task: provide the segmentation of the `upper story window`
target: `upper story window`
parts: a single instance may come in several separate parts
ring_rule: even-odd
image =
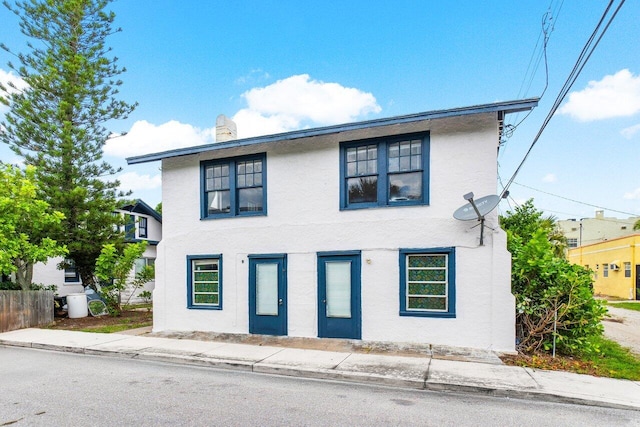
[[[202,163],[202,218],[254,215],[266,215],[266,158],[264,154],[246,157],[206,161]]]
[[[629,278],[632,277],[631,263],[629,262],[624,262],[624,276],[625,278]]]
[[[138,233],[140,238],[146,238],[148,233],[147,228],[147,218],[143,217],[139,217],[138,222]]]
[[[567,238],[567,243],[569,248],[573,248],[578,247],[578,239],[576,238]]]
[[[131,240],[135,239],[135,215],[127,214],[129,215],[125,215],[125,228],[124,226],[125,234],[125,239],[127,240]]]
[[[429,162],[429,134],[421,134],[346,143],[341,146],[341,209],[402,205],[428,204]]]

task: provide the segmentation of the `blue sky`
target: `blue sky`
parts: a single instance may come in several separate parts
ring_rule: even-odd
[[[240,137],[427,111],[540,96],[545,84],[544,67],[541,63],[532,79],[529,64],[539,59],[543,16],[551,10],[553,28],[548,43],[549,86],[539,105],[501,149],[498,157],[500,178],[506,183],[523,157],[607,5],[607,1],[552,0],[546,1],[397,1],[391,2],[347,1],[233,1],[118,0],[110,5],[122,30],[107,41],[125,68],[121,98],[141,104],[128,119],[108,124],[114,133],[128,132],[127,136],[111,140],[105,148],[106,160],[125,169],[119,176],[125,188],[134,190],[133,195],[154,205],[160,201],[160,163],[127,166],[124,157],[213,142],[216,115],[224,114],[236,120]],[[607,216],[624,217],[640,214],[640,36],[640,1],[627,1],[593,54],[558,113],[554,116],[511,187],[511,206],[533,197],[537,207],[560,218],[592,217],[597,208],[567,199],[603,207]],[[0,7],[0,42],[23,52],[25,40],[19,32],[15,15]],[[10,57],[0,50],[0,80],[14,79],[6,65]],[[17,160],[6,146],[0,146],[0,159],[13,162]],[[508,124],[524,118],[507,116]],[[503,203],[500,208],[503,213],[509,206]]]

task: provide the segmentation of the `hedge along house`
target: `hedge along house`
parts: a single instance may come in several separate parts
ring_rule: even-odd
[[[154,302],[154,330],[201,331],[357,339],[379,341],[414,342],[505,351],[515,350],[515,309],[510,287],[510,255],[506,250],[506,235],[499,227],[495,210],[487,215],[483,246],[479,245],[480,231],[476,221],[457,221],[451,214],[465,202],[463,195],[472,191],[478,195],[495,194],[497,185],[496,155],[505,114],[529,110],[537,105],[536,98],[446,110],[222,142],[128,158],[129,165],[162,160],[163,239],[158,248]]]

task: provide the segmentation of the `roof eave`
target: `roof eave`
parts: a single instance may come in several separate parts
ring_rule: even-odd
[[[494,112],[501,112],[505,114],[515,113],[530,110],[537,106],[539,98],[530,98],[522,100],[509,101],[465,107],[425,112],[393,117],[323,127],[248,138],[177,149],[161,152],[129,157],[125,159],[129,165],[158,161],[166,158],[190,155],[208,151],[213,149],[217,150],[227,148],[244,146],[311,137],[375,127],[385,126],[452,117]]]

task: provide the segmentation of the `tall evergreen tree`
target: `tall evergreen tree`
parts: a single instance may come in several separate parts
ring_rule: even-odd
[[[22,33],[29,38],[28,53],[13,54],[19,59],[19,65],[7,65],[29,85],[24,89],[0,85],[0,100],[10,108],[3,121],[4,131],[0,133],[0,141],[9,145],[14,152],[24,158],[25,164],[35,166],[42,198],[54,209],[63,213],[65,217],[60,226],[47,232],[51,238],[67,246],[69,253],[85,285],[94,285],[95,262],[103,245],[116,237],[115,226],[117,219],[112,213],[116,207],[119,182],[108,178],[119,172],[103,160],[103,147],[109,135],[106,124],[110,120],[126,118],[136,106],[118,99],[118,87],[123,83],[117,77],[126,70],[117,65],[117,58],[108,56],[111,49],[106,46],[106,38],[113,33],[114,12],[104,10],[112,0],[26,0],[16,2],[13,6],[4,0],[4,5],[18,16]],[[13,53],[6,45],[2,44],[4,50]]]

